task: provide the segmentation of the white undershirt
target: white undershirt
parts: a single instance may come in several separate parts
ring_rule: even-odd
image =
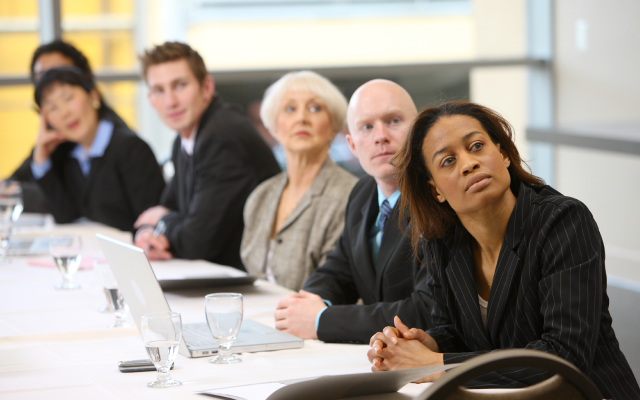
[[[488,301],[485,301],[478,293],[478,297],[482,320],[485,331],[486,331],[487,327],[487,311]]]
[[[181,137],[181,146],[184,151],[190,156],[194,155],[193,154],[194,149],[195,145],[195,140],[197,133],[197,129],[198,127],[196,126],[191,133],[188,139]]]

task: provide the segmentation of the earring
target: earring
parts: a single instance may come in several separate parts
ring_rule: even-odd
[[[101,102],[98,100],[94,100],[92,104],[93,108],[95,109],[99,109],[101,105]]]

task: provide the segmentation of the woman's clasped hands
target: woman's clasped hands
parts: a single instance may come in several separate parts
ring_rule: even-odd
[[[388,326],[381,332],[376,333],[370,340],[370,348],[367,355],[372,365],[373,372],[443,365],[443,354],[439,352],[439,347],[433,338],[423,330],[415,328],[408,329],[397,315],[394,319],[395,327]],[[426,377],[416,381],[416,383],[431,382],[443,375],[444,371]]]

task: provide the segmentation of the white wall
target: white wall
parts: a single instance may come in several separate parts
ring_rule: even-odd
[[[476,55],[477,59],[498,59],[521,58],[526,55],[526,17],[525,0],[474,0],[473,4],[475,25]],[[513,67],[490,67],[474,68],[470,74],[470,100],[493,109],[498,112],[511,123],[515,131],[516,144],[524,160],[528,160],[528,149],[526,140],[527,112],[527,68],[519,66]]]
[[[633,0],[602,1],[598,0],[562,0],[555,2],[555,36],[556,122],[561,126],[593,124],[606,127],[607,123],[640,121],[640,25],[637,20],[640,15],[640,2]],[[556,186],[559,191],[582,201],[589,207],[599,225],[607,250],[608,274],[640,282],[640,156],[593,150],[574,147],[559,146],[556,155]],[[636,132],[638,140],[640,140],[640,132]]]

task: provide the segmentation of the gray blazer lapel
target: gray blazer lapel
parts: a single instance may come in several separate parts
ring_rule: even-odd
[[[282,176],[269,192],[265,194],[261,201],[274,207],[270,210],[265,210],[265,218],[260,218],[260,227],[261,225],[263,230],[258,228],[259,231],[265,232],[269,232],[268,238],[270,240],[274,227],[280,197],[285,186],[286,186],[288,179],[285,173]],[[265,246],[268,246],[268,239]]]
[[[327,157],[321,169],[309,188],[301,198],[283,224],[280,231],[284,230],[289,226],[310,206],[313,198],[322,194],[332,174],[332,170],[337,167],[330,158]],[[285,178],[284,183],[280,190],[280,195],[288,179],[289,178]]]

